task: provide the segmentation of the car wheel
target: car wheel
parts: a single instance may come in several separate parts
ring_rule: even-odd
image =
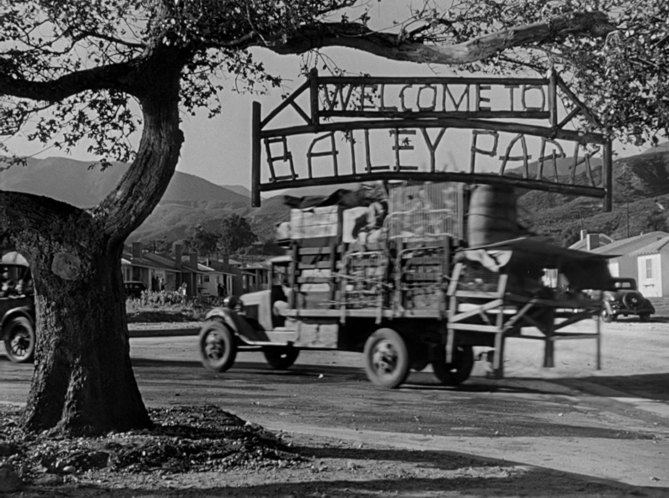
[[[208,321],[202,328],[199,337],[199,345],[201,360],[204,367],[209,370],[217,372],[223,372],[229,369],[234,363],[237,351],[237,346],[235,337],[230,327],[218,321]]]
[[[627,308],[634,310],[638,308],[642,304],[643,300],[642,296],[636,292],[631,292],[626,294],[622,297],[622,301]]]
[[[263,353],[268,364],[275,369],[281,370],[290,368],[296,360],[299,354],[300,350],[293,347],[268,347],[263,349]]]
[[[650,321],[650,314],[648,313],[643,313],[639,315],[639,317],[642,322],[646,322]]]
[[[453,359],[451,363],[445,363],[445,352],[443,347],[439,348],[439,352],[436,359],[432,363],[433,370],[436,378],[444,385],[449,386],[456,386],[468,379],[473,368],[474,361],[473,348],[470,346],[456,346],[453,352]]]
[[[367,376],[371,382],[382,387],[393,388],[399,387],[407,378],[410,367],[409,353],[404,339],[394,330],[387,328],[382,328],[373,333],[366,341],[364,349],[365,369]]]
[[[29,319],[25,317],[17,317],[10,320],[5,327],[4,340],[7,355],[11,361],[19,363],[29,362],[33,360],[36,340],[35,333],[33,325]]]

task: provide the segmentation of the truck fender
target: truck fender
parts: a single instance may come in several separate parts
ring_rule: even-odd
[[[237,315],[236,312],[227,308],[222,308],[218,307],[210,310],[205,316],[205,320],[217,319],[222,321],[232,329],[235,333],[239,333],[239,329],[236,324],[234,318],[230,315]]]
[[[5,325],[14,318],[19,317],[23,317],[29,320],[34,330],[35,326],[35,320],[31,311],[29,307],[24,306],[20,306],[9,310],[1,317],[0,324],[0,338],[4,338],[5,331],[4,330]]]

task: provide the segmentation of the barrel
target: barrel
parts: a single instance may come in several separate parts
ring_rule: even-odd
[[[475,185],[471,191],[467,223],[467,239],[470,247],[495,243],[519,237],[521,233],[517,221],[517,214],[516,197],[513,187],[501,185]]]

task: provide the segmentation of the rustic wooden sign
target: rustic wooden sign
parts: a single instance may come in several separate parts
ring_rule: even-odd
[[[300,187],[383,180],[442,181],[507,185],[604,199],[604,210],[611,210],[612,152],[609,138],[600,133],[585,130],[584,123],[590,124],[589,129],[597,129],[597,119],[554,72],[547,78],[434,77],[322,77],[313,70],[306,82],[263,118],[260,103],[253,104],[252,199],[255,206],[260,205],[260,192]]]

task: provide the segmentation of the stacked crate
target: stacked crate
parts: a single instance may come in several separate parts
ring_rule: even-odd
[[[329,308],[334,306],[337,298],[338,288],[336,276],[341,257],[341,208],[336,205],[291,210],[290,231],[293,266],[292,271],[292,308]]]

